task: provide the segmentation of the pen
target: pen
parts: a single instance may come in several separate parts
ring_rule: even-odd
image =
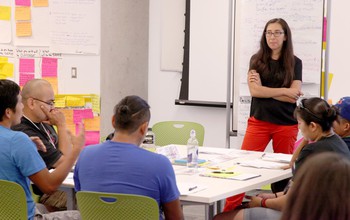
[[[234,174],[234,172],[230,171],[212,171],[212,173],[219,174]]]
[[[198,187],[196,186],[192,187],[190,187],[189,190],[190,191],[194,190]]]

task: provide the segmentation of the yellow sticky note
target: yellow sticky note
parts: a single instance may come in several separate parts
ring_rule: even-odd
[[[15,19],[16,21],[21,20],[31,20],[31,8],[29,7],[16,7],[15,10]]]
[[[8,63],[8,58],[6,57],[0,57],[0,64],[7,63]]]
[[[16,36],[20,37],[25,36],[32,36],[32,29],[31,22],[17,22],[16,25]]]
[[[43,77],[43,79],[44,79],[50,83],[53,89],[54,93],[54,94],[58,94],[58,78],[56,77]]]
[[[48,7],[48,0],[33,0],[32,4],[33,4],[34,7]]]
[[[62,96],[58,97],[55,97],[55,107],[59,108],[63,108],[66,107],[66,97],[64,96],[60,97]]]
[[[321,96],[324,97],[324,72],[322,72],[321,79]],[[334,75],[333,73],[329,73],[328,76],[328,91],[329,91],[331,87],[332,81]]]
[[[0,6],[0,20],[10,20],[11,16],[11,7],[9,6]]]
[[[7,77],[13,77],[14,75],[14,64],[10,63],[3,63],[5,64],[1,64],[0,67],[0,73],[6,76]]]
[[[100,111],[100,96],[96,95],[92,95],[91,97],[92,107],[93,112],[98,113],[99,115]]]
[[[100,131],[100,117],[98,116],[93,117],[95,118],[87,118],[83,119],[86,132],[87,131]]]
[[[69,107],[81,107],[85,106],[85,101],[84,97],[74,96],[67,96],[66,101],[66,106]]]

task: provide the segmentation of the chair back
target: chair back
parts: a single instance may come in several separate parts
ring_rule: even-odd
[[[76,193],[77,203],[81,216],[83,220],[99,220],[110,219],[123,220],[127,219],[140,220],[159,220],[159,212],[158,203],[152,198],[144,196],[139,195],[123,194],[107,193],[84,191],[80,191]]]
[[[28,219],[27,214],[27,204],[26,199],[25,192],[21,185],[17,184],[17,183],[5,180],[0,180],[0,219],[13,220],[26,220]]]
[[[185,121],[164,121],[156,123],[152,126],[152,130],[155,134],[155,144],[158,146],[162,146],[171,144],[175,144],[186,145],[188,140],[190,137],[190,132],[193,128],[196,132],[196,137],[199,143],[199,146],[203,146],[205,129],[203,125],[195,122]]]

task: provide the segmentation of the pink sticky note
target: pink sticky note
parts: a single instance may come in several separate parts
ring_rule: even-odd
[[[327,17],[324,17],[323,24],[323,42],[326,42],[327,38],[326,40],[327,32]]]
[[[35,66],[34,65],[34,59],[29,59],[21,58],[19,61],[19,72],[32,73],[34,73]]]
[[[19,76],[19,84],[20,86],[24,86],[25,85],[27,81],[34,79],[34,74],[22,73],[20,71]]]
[[[98,144],[100,141],[100,132],[98,131],[86,131],[85,134],[85,146],[94,144]]]
[[[82,119],[85,118],[94,118],[92,109],[75,109],[77,110],[73,110],[73,119],[74,123],[78,123],[82,122]]]
[[[42,60],[42,77],[57,77],[57,64],[58,59],[56,58],[51,58],[43,57]]]
[[[31,6],[31,0],[15,0],[15,5],[18,6]]]

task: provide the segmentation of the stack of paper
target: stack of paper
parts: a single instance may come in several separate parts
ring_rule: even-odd
[[[290,162],[293,155],[291,154],[274,153],[264,153],[261,158],[264,160],[278,162],[284,163],[288,163]]]

